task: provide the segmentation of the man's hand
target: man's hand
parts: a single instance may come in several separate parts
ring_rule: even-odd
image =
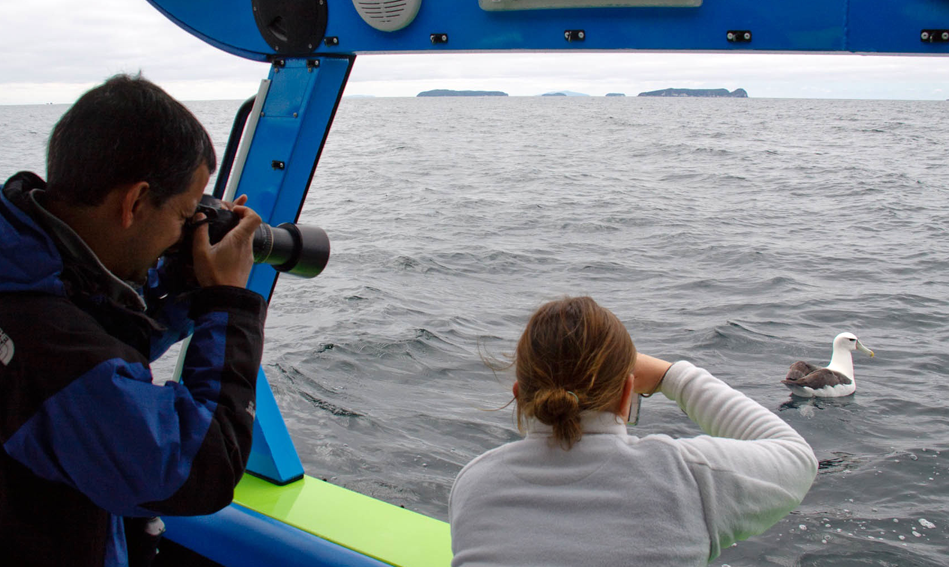
[[[195,228],[193,248],[194,272],[199,285],[203,287],[222,285],[245,287],[253,264],[253,235],[262,222],[261,218],[251,209],[242,205],[248,200],[245,194],[227,207],[240,218],[239,224],[225,235],[221,241],[211,246],[206,223]],[[199,213],[194,220],[203,220],[204,215]]]

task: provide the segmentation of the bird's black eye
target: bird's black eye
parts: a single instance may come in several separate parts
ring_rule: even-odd
[[[851,338],[847,340],[850,340],[848,341],[855,342],[856,339]]]

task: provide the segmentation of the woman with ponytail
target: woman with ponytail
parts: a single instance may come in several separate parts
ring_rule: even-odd
[[[615,316],[587,296],[549,302],[535,311],[518,343],[514,363],[516,381],[513,388],[518,426],[527,437],[488,452],[469,463],[459,474],[452,489],[449,506],[454,566],[520,566],[639,565],[676,567],[707,564],[732,543],[765,531],[800,503],[817,474],[817,459],[804,439],[770,411],[688,362],[669,363],[637,352],[627,330]],[[682,440],[661,435],[629,436],[625,423],[640,394],[646,398],[657,391],[674,401],[707,435]]]

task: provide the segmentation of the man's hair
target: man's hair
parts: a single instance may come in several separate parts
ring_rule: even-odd
[[[49,140],[47,159],[47,192],[49,198],[75,205],[95,206],[102,203],[108,193],[120,186],[144,181],[149,183],[152,203],[159,206],[169,198],[187,190],[197,169],[204,163],[212,174],[216,167],[216,156],[209,135],[191,112],[156,85],[141,77],[119,74],[84,94],[63,116],[55,126]]]

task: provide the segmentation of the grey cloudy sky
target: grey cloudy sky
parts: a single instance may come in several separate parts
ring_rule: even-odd
[[[949,57],[901,57],[887,56],[743,54],[739,55],[619,53],[547,54],[359,55],[346,90],[346,95],[413,96],[421,91],[436,88],[501,90],[513,95],[533,95],[562,90],[598,95],[619,91],[631,95],[662,88],[745,88],[752,97],[905,99],[949,100]],[[174,25],[143,0],[0,0],[0,54],[0,104],[67,103],[114,73],[140,71],[181,100],[245,99],[256,92],[259,81],[267,76],[268,65],[239,58],[214,49]]]

